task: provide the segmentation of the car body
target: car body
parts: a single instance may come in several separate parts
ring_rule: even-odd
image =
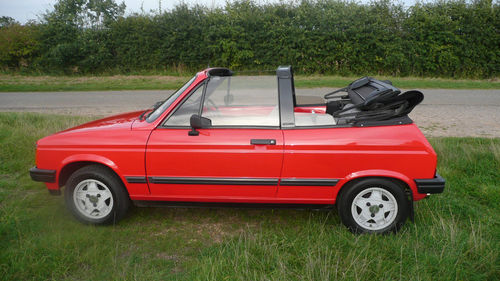
[[[383,203],[393,193],[396,206],[392,206],[391,223],[372,227],[367,216],[364,223],[353,223],[343,218],[344,223],[356,232],[384,232],[397,230],[412,211],[413,202],[423,199],[430,193],[441,193],[445,182],[436,172],[437,156],[430,144],[415,124],[406,116],[380,121],[365,121],[341,124],[334,117],[328,116],[326,104],[298,105],[291,67],[279,67],[276,75],[265,78],[236,76],[228,69],[212,68],[201,71],[169,98],[152,109],[122,114],[87,123],[43,138],[37,142],[36,167],[29,171],[33,180],[45,182],[50,194],[60,194],[61,187],[66,186],[66,200],[74,215],[83,222],[96,224],[113,222],[125,213],[130,200],[138,204],[163,202],[168,205],[231,203],[308,207],[328,207],[336,204],[347,190],[357,189],[368,193],[361,197],[360,193],[352,194],[360,202],[342,207],[356,213],[355,205],[367,198]],[[384,220],[379,210],[372,206],[356,212],[368,216],[376,216]]]

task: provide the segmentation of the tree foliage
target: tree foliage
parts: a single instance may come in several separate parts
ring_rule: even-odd
[[[0,66],[18,69],[28,67],[39,53],[40,42],[36,39],[38,31],[38,26],[32,24],[22,25],[19,24],[14,21],[11,21],[7,24],[0,26]]]
[[[180,4],[171,10],[149,14],[143,12],[124,16],[124,4],[117,5],[113,0],[59,0],[52,11],[45,14],[40,24],[27,26],[38,49],[29,69],[48,72],[70,72],[84,73],[181,70],[196,70],[210,65],[224,66],[236,69],[274,69],[281,64],[291,64],[301,73],[357,74],[375,74],[481,78],[498,76],[500,68],[500,5],[489,0],[440,0],[428,3],[418,3],[408,8],[387,0],[379,0],[367,4],[338,0],[324,0],[260,4],[250,1],[227,2],[225,6],[211,9],[198,5]],[[9,60],[1,59],[2,67],[16,66],[16,56]],[[0,30],[1,35],[8,33],[5,27]]]
[[[4,27],[8,27],[15,24],[19,24],[11,17],[5,16],[1,16],[0,19],[0,28]]]

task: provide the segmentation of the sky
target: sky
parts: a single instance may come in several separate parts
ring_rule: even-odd
[[[0,0],[0,16],[9,16],[22,23],[25,23],[29,20],[33,19],[35,20],[43,13],[47,10],[51,10],[56,0]],[[160,1],[161,3],[162,10],[171,9],[182,0],[125,0],[126,7],[126,15],[135,12],[141,12],[141,5],[144,11],[148,12],[152,10],[158,11]],[[205,0],[185,0],[181,2],[190,4],[201,4],[210,7],[223,5],[227,1]],[[417,0],[398,0],[398,2],[402,2],[407,6],[411,5]],[[279,0],[258,0],[254,2],[279,2]],[[360,2],[369,2],[369,0],[357,0]],[[114,0],[118,3],[122,2],[119,0]]]

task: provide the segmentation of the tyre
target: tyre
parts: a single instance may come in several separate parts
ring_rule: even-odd
[[[408,199],[402,187],[396,183],[387,179],[372,178],[358,181],[349,186],[341,192],[337,206],[342,221],[353,233],[386,233],[398,231],[405,222],[409,214],[410,208]]]
[[[80,221],[87,224],[103,225],[106,224],[113,224],[119,221],[125,214],[130,205],[130,199],[123,184],[116,174],[104,167],[96,165],[90,165],[82,168],[74,172],[69,178],[66,185],[65,194],[65,198],[66,204],[71,213]]]

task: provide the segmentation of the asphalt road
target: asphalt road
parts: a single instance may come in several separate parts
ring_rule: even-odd
[[[415,108],[410,116],[427,136],[469,136],[500,137],[500,90],[455,90],[430,89],[423,90],[425,97],[423,103]],[[22,111],[78,115],[108,115],[123,112],[144,109],[169,96],[173,91],[115,91],[93,92],[4,92],[0,93],[0,111]],[[297,95],[304,100],[316,100],[327,92],[334,90],[329,88],[318,88],[314,89],[297,89]]]

